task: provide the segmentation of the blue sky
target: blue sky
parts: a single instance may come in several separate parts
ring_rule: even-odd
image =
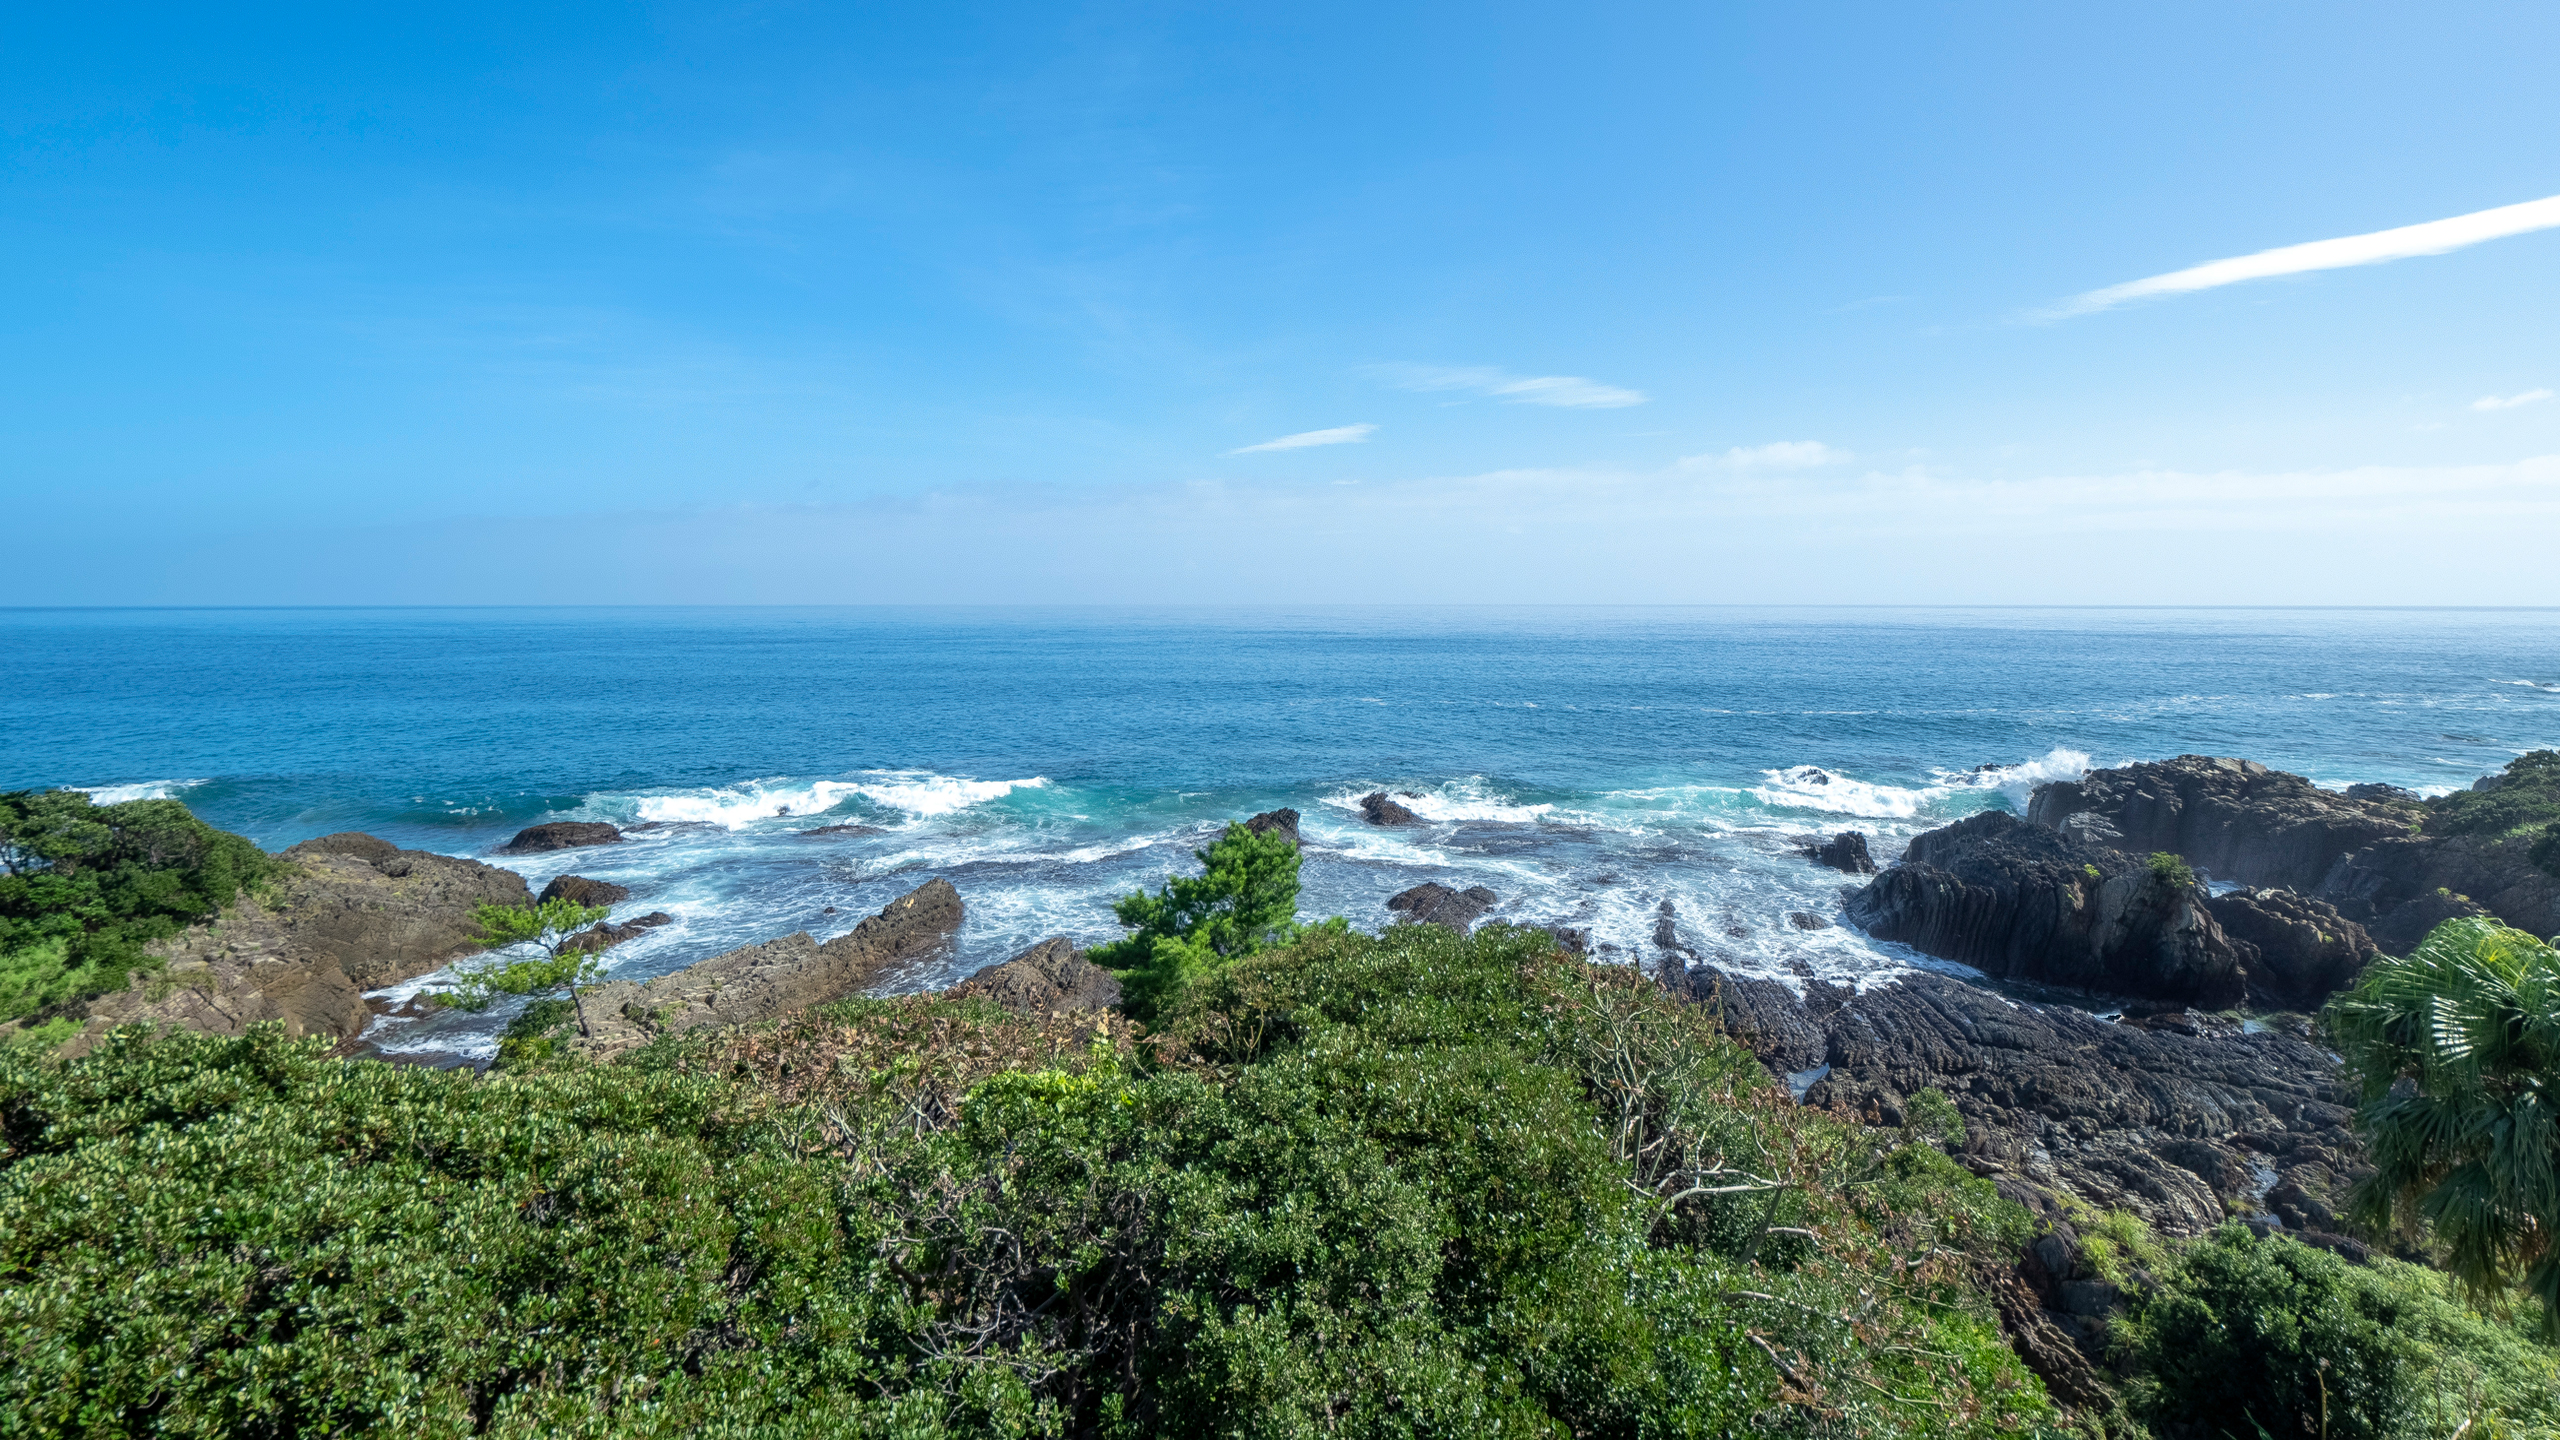
[[[14,7],[0,23],[0,493],[18,539],[0,603],[1455,601],[2158,603],[2551,603],[2559,514],[2560,286],[2560,227],[2396,259],[2070,310],[2074,298],[2203,263],[2560,197],[2560,12],[2547,5],[2222,5],[874,6]]]

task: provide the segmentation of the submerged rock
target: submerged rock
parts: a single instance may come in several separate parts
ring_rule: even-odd
[[[500,854],[540,853],[562,849],[617,843],[623,839],[622,833],[613,825],[599,822],[572,822],[547,823],[526,828],[498,850]]]
[[[2392,835],[2406,834],[2417,814],[2407,803],[2323,791],[2302,776],[2276,771],[2255,761],[2184,754],[2174,759],[2092,771],[2079,782],[2053,782],[2035,788],[2027,818],[2057,831],[2078,827],[2084,835],[2137,854],[2173,852],[2218,880],[2312,892],[2338,859]],[[2098,826],[2114,837],[2093,833]]]
[[[1905,942],[1930,955],[1971,965],[1993,976],[2216,1007],[2239,1004],[2246,995],[2240,957],[2211,915],[2201,886],[2171,884],[2122,851],[2078,843],[2051,829],[1993,810],[1914,838],[1901,861],[1847,899],[1847,917],[1879,939]]]
[[[1030,1016],[1054,1012],[1094,1011],[1117,1007],[1121,997],[1121,984],[1111,973],[1091,963],[1071,939],[1061,936],[1044,940],[1003,962],[985,967],[944,993],[951,998],[979,996],[1015,1013]]]
[[[804,837],[823,837],[832,836],[855,837],[887,833],[881,827],[857,823],[840,823],[796,831],[796,835]]]
[[[1476,886],[1460,891],[1435,882],[1426,882],[1396,894],[1385,902],[1388,910],[1401,913],[1408,922],[1422,924],[1439,924],[1463,934],[1487,911],[1498,903],[1497,893],[1486,887]]]
[[[573,1047],[598,1058],[707,1024],[744,1024],[856,994],[895,967],[945,949],[962,921],[962,901],[949,881],[937,878],[894,901],[850,932],[820,945],[806,931],[728,952],[648,982],[610,981],[585,992],[584,1006],[592,1034],[570,1040]]]

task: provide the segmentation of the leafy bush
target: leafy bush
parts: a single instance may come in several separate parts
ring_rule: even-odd
[[[2383,1259],[2361,1267],[2279,1235],[2262,1239],[2234,1223],[2197,1242],[2160,1271],[2161,1284],[2118,1332],[2143,1371],[2134,1388],[2137,1409],[2155,1422],[2204,1427],[2199,1433],[2358,1440],[2472,1433],[2547,1436],[2560,1432],[2560,1358],[2515,1330],[2487,1319],[2459,1304],[2443,1274]]]
[[[2197,877],[2191,866],[2178,855],[2165,851],[2152,853],[2148,859],[2148,870],[2154,881],[2167,890],[2182,892],[2196,885]]]
[[[2543,831],[2560,821],[2560,751],[2537,749],[2509,763],[2498,786],[2485,791],[2461,790],[2427,801],[2423,832],[2428,835],[2501,837],[2526,831]]]
[[[22,1433],[1165,1435],[1991,1435],[2043,1424],[2051,1407],[2005,1346],[1969,1276],[2011,1254],[2025,1217],[1928,1144],[1899,1145],[1791,1104],[1705,1014],[1630,976],[1556,955],[1547,936],[1500,927],[1471,938],[1417,925],[1375,939],[1330,931],[1237,959],[1168,997],[1166,1028],[1149,1035],[1115,1016],[1017,1018],[982,1002],[914,998],[833,1005],[773,1027],[667,1038],[608,1067],[567,1060],[484,1077],[329,1059],[321,1042],[122,1033],[64,1066],[0,1055],[0,1318],[11,1357],[0,1409]]]
[[[122,988],[133,973],[155,968],[144,946],[177,934],[190,922],[211,919],[240,895],[269,881],[279,865],[246,839],[207,826],[176,801],[146,800],[98,806],[78,790],[0,793],[0,933],[0,1022],[25,1017],[57,1004]]]

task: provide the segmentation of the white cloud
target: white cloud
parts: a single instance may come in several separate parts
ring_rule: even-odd
[[[1493,367],[1444,367],[1398,364],[1367,367],[1367,373],[1399,388],[1425,392],[1471,391],[1515,403],[1570,408],[1622,408],[1646,403],[1649,398],[1644,393],[1575,376],[1518,377]]]
[[[1376,424],[1364,423],[1292,434],[1225,452],[1228,456],[1362,442],[1379,428]]]
[[[2446,253],[2483,242],[2560,226],[2560,195],[2415,225],[2276,248],[2086,292],[2042,313],[2039,318],[2058,319],[2099,311],[2140,299],[2202,290],[2250,280],[2380,263],[2398,259]]]
[[[1749,447],[1734,447],[1720,454],[1705,454],[1683,458],[1679,463],[1683,469],[1713,469],[1746,472],[1808,469],[1845,462],[1852,458],[1851,454],[1816,441],[1784,441]]]
[[[2468,408],[2477,412],[2485,412],[2509,409],[2530,405],[2551,399],[2555,392],[2548,388],[2536,388],[2512,396],[2502,397],[2494,395],[2484,396],[2472,402]]]

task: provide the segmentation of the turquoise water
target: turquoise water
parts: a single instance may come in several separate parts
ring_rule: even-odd
[[[1795,929],[1790,911],[1836,918],[1841,878],[1794,858],[1791,836],[1860,827],[1889,855],[1916,831],[1988,806],[2021,805],[2032,784],[2094,765],[2194,751],[2247,755],[2333,785],[2374,779],[2442,791],[2560,739],[2560,613],[2546,611],[1308,609],[1280,611],[660,609],[656,610],[0,611],[0,787],[72,784],[110,796],[168,794],[271,847],[348,828],[447,853],[482,856],[523,825],[557,817],[665,825],[620,847],[505,860],[537,883],[564,869],[615,880],[680,922],[608,953],[616,972],[642,977],[797,928],[829,936],[932,874],[951,877],[970,907],[953,975],[1053,933],[1110,937],[1109,898],[1162,877],[1228,818],[1289,804],[1307,817],[1306,911],[1381,924],[1385,897],[1422,879],[1493,886],[1507,918],[1582,926],[1621,953],[1648,953],[1663,901],[1697,952],[1756,973],[1864,975],[1915,962],[1846,928]],[[385,1046],[476,1045],[493,1021],[448,1018],[383,1033]],[[1352,801],[1379,787],[1405,792],[1430,825],[1385,831],[1362,824]],[[877,834],[804,838],[799,829],[868,824]]]

